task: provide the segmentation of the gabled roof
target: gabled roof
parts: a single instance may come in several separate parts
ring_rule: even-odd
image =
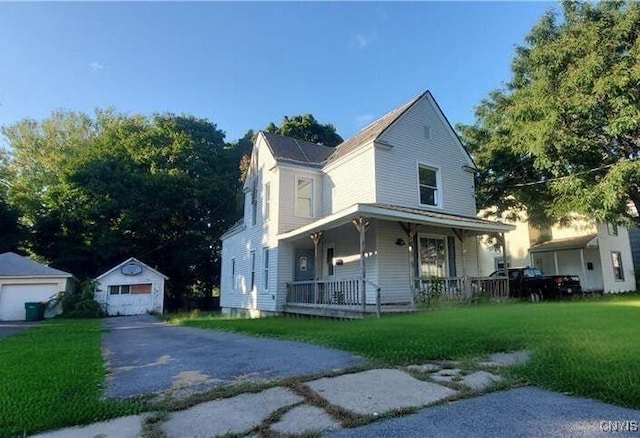
[[[335,148],[322,145],[277,134],[261,131],[260,134],[264,137],[269,148],[276,161],[318,168],[322,167],[331,154],[335,152]]]
[[[131,257],[102,274],[95,279],[99,280],[104,277],[130,262],[134,262],[139,264],[143,266],[147,269],[157,274],[162,277],[166,280],[170,277],[168,277],[156,270],[152,268],[143,262],[133,257]]]
[[[567,238],[556,239],[537,244],[531,247],[529,251],[533,253],[538,252],[558,251],[576,249],[582,249],[591,246],[598,246],[597,234],[589,234],[583,236]]]
[[[334,152],[331,156],[328,161],[332,162],[354,150],[360,146],[376,139],[381,135],[403,114],[421,98],[429,92],[425,91],[387,113],[367,126],[357,133],[336,147]]]
[[[0,277],[72,277],[72,274],[56,269],[50,267],[14,253],[10,252],[0,254]]]

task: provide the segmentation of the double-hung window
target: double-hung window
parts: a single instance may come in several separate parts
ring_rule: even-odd
[[[615,281],[624,281],[624,272],[622,262],[621,253],[615,251],[611,252],[613,271]]]
[[[419,193],[419,201],[421,205],[432,206],[439,206],[439,196],[440,196],[438,184],[438,170],[434,168],[420,164],[418,165]]]
[[[264,220],[268,220],[270,216],[270,183],[266,183],[264,187]]]
[[[235,258],[233,259],[231,259],[231,276],[232,290],[235,290],[236,288],[236,262]]]
[[[265,247],[264,249],[263,247],[263,275],[264,289],[266,292],[269,288],[269,248]]]
[[[250,258],[251,278],[251,285],[250,290],[253,290],[255,286],[255,279],[256,275],[255,268],[256,268],[255,261],[255,255],[256,255],[254,250],[253,249],[250,253]]]
[[[313,217],[313,181],[311,178],[297,177],[296,182],[295,216],[300,217]]]

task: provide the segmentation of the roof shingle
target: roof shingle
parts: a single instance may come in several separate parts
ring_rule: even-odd
[[[67,277],[71,277],[72,274],[56,269],[44,265],[27,258],[11,252],[0,254],[0,276],[4,277],[39,276]]]

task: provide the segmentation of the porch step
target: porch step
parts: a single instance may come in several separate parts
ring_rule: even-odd
[[[292,314],[316,316],[345,319],[362,319],[362,314],[360,309],[353,309],[322,306],[314,306],[299,304],[288,304],[283,307],[283,313]]]
[[[303,304],[288,303],[283,308],[284,313],[305,315],[320,316],[333,318],[358,319],[362,319],[362,310],[360,306],[323,305]],[[381,313],[390,313],[413,312],[417,311],[408,303],[395,303],[391,304],[383,304],[380,308]],[[366,314],[376,314],[376,306],[368,304],[366,307]]]

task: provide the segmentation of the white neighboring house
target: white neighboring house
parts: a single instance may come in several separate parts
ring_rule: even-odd
[[[544,229],[534,227],[525,221],[516,222],[516,230],[506,234],[507,262],[510,267],[518,267],[531,266],[539,268],[545,275],[579,275],[583,291],[623,292],[637,289],[628,230],[625,227],[585,220],[574,220],[570,226],[555,225]],[[481,273],[488,274],[503,267],[502,254],[486,246],[482,246]]]
[[[426,91],[386,114],[335,148],[264,132],[258,133],[252,152],[250,166],[243,189],[245,194],[244,217],[222,236],[221,306],[224,313],[254,316],[283,312],[340,316],[344,312],[364,312],[406,309],[414,306],[415,292],[437,276],[447,290],[469,291],[494,284],[504,290],[506,279],[478,279],[477,237],[487,233],[504,233],[514,226],[478,219],[474,194],[474,163],[430,93]]]
[[[11,252],[0,254],[0,321],[26,320],[25,302],[45,302],[53,298],[61,291],[72,292],[74,285],[73,274],[52,268],[27,258]],[[44,316],[48,318],[60,313],[62,309],[58,308],[48,309]]]
[[[105,309],[108,315],[112,316],[123,315],[138,315],[153,312],[162,313],[164,308],[164,291],[165,281],[168,277],[133,257],[119,264],[96,278],[96,287],[95,298]]]

